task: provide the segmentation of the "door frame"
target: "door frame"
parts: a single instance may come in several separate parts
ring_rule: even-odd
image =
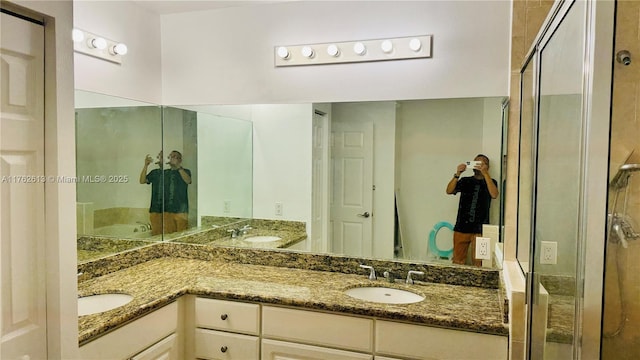
[[[0,0],[0,8],[30,19],[44,22],[45,39],[44,88],[45,99],[44,110],[45,131],[44,135],[45,151],[45,175],[54,177],[63,176],[75,176],[75,147],[73,43],[69,40],[73,25],[73,5],[72,1],[36,2],[25,0],[16,0],[10,1]],[[45,229],[46,255],[47,337],[47,350],[49,358],[77,358],[78,347],[77,306],[77,266],[76,243],[76,216],[64,216],[60,214],[76,214],[76,197],[75,184],[48,182],[45,186]]]

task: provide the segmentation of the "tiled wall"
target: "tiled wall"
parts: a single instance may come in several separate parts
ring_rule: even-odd
[[[614,68],[613,102],[611,132],[610,177],[614,176],[631,152],[632,154],[626,163],[640,163],[640,1],[617,1],[615,51],[628,50],[632,55],[632,62],[628,67],[616,62]],[[635,359],[640,353],[640,330],[636,325],[640,320],[640,239],[630,240],[626,249],[618,244],[607,242],[607,248],[604,311],[604,334],[602,352],[602,359]],[[640,232],[640,172],[636,172],[630,180],[627,197],[627,213],[635,227],[635,231]],[[624,191],[619,195],[617,208],[620,213],[623,207],[621,202],[624,198]],[[616,194],[612,189],[610,193],[610,206]],[[624,327],[619,326],[622,320]]]
[[[513,0],[511,62],[510,95],[508,134],[508,146],[507,189],[517,190],[517,168],[519,132],[519,73],[524,60],[554,1],[528,0]],[[512,304],[510,317],[511,321],[510,344],[510,359],[525,359],[525,308],[522,297],[514,294],[511,302]],[[505,206],[505,259],[513,260],[515,256],[515,242],[516,234],[517,192],[510,191],[506,193]]]

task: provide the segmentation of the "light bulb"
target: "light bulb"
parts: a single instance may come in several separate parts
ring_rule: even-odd
[[[290,54],[287,48],[282,46],[280,47],[278,47],[277,52],[278,57],[279,57],[282,59],[288,59],[290,56]]]
[[[358,42],[354,45],[353,49],[356,54],[361,56],[365,54],[366,52],[366,48],[364,44],[360,42]]]
[[[420,40],[416,38],[412,39],[411,39],[409,43],[409,47],[412,51],[416,52],[420,50],[422,45]]]
[[[84,32],[78,29],[73,29],[72,32],[72,40],[75,42],[80,42],[84,40]]]
[[[336,57],[340,54],[340,50],[339,49],[335,44],[332,44],[327,47],[327,53],[329,56]]]
[[[119,43],[112,47],[111,46],[110,53],[113,55],[125,55],[128,53],[128,49],[126,45],[122,43]]]
[[[381,44],[381,48],[383,52],[388,54],[392,52],[393,50],[393,45],[391,41],[389,40],[384,40]]]
[[[88,43],[89,47],[94,48],[101,50],[105,49],[107,47],[107,43],[105,39],[99,37],[97,38],[93,38],[88,41]]]
[[[312,58],[314,55],[314,51],[311,47],[307,46],[303,46],[305,47],[302,47],[301,52],[302,56],[309,58]]]

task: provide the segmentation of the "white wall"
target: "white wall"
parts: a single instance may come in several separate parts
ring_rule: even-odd
[[[311,217],[312,127],[313,108],[311,104],[299,105],[253,105],[253,159],[254,163],[253,190],[253,217],[264,219],[282,219],[298,221],[303,221],[310,225]],[[283,216],[275,216],[275,202],[283,203]]]
[[[225,216],[250,218],[252,214],[252,170],[253,166],[252,157],[252,124],[248,121],[202,113],[198,113],[198,181],[200,185],[198,189],[198,216]],[[225,212],[225,201],[229,201],[229,211]]]
[[[168,104],[281,103],[476,97],[507,95],[510,18],[510,1],[344,1],[340,2],[300,1],[249,7],[238,7],[207,11],[166,15],[162,16],[162,65],[164,100]],[[433,34],[433,55],[431,59],[274,68],[273,46],[282,45],[406,36],[417,34]]]
[[[115,41],[123,42],[128,46],[129,52],[123,59],[122,64],[117,64],[75,52],[74,58],[75,78],[75,88],[158,104],[162,104],[162,83],[160,49],[160,16],[149,11],[129,1],[77,1],[73,2],[73,19],[74,27],[96,34]]]

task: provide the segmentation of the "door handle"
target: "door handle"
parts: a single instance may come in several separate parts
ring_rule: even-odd
[[[369,212],[365,212],[362,214],[357,214],[357,216],[366,218],[370,217],[370,213]]]

